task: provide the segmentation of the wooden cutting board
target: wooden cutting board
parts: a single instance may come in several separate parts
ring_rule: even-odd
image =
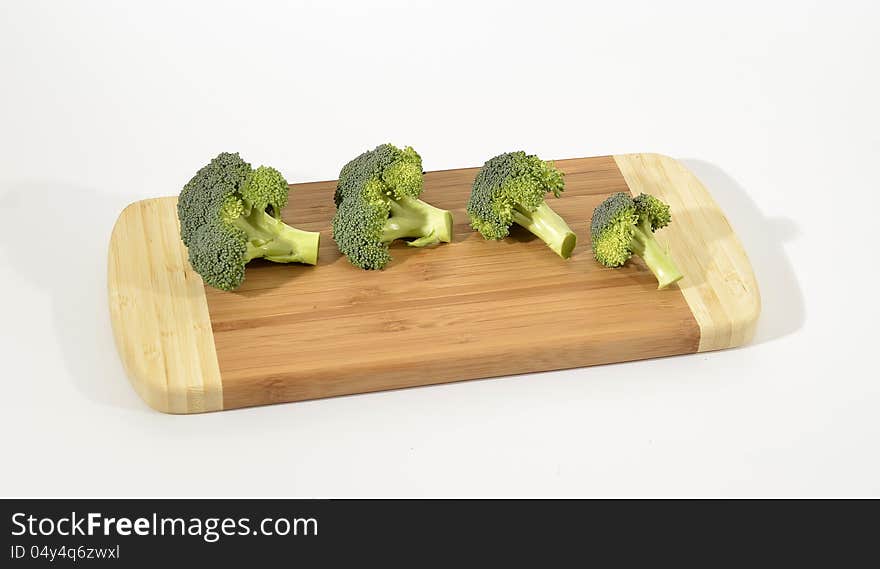
[[[759,291],[748,259],[725,217],[701,183],[680,162],[654,153],[557,160],[567,185],[562,198],[548,201],[579,236],[572,259],[562,260],[529,233],[517,228],[507,240],[489,242],[470,229],[464,208],[477,168],[426,172],[423,199],[455,214],[455,242],[421,249],[398,242],[392,246],[393,261],[382,271],[363,271],[352,266],[338,252],[330,232],[335,181],[295,184],[283,219],[304,230],[322,231],[318,266],[282,265],[261,261],[250,263],[244,285],[233,293],[206,287],[188,265],[186,249],[179,238],[175,196],[131,203],[119,216],[110,241],[108,274],[111,317],[118,350],[134,388],[153,408],[170,413],[194,413],[405,387],[618,362],[734,347],[751,339],[760,310]],[[653,194],[671,205],[673,224],[658,232],[685,276],[677,285],[658,291],[653,275],[637,260],[620,269],[604,269],[592,259],[588,227],[593,208],[607,196],[618,191]]]

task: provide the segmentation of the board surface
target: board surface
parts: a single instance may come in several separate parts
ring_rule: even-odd
[[[165,412],[191,413],[471,379],[568,368],[727,348],[750,340],[761,307],[752,268],[729,224],[701,183],[680,162],[657,154],[635,154],[555,161],[566,177],[563,198],[547,200],[579,237],[571,259],[562,260],[529,233],[515,226],[509,239],[489,242],[470,229],[464,209],[477,168],[429,172],[425,176],[424,200],[454,213],[454,242],[420,249],[396,241],[391,247],[393,261],[382,271],[364,271],[351,266],[336,248],[330,233],[335,181],[295,184],[283,215],[288,224],[322,233],[318,266],[284,265],[261,261],[250,263],[244,285],[233,293],[206,287],[188,265],[186,249],[179,240],[175,197],[135,202],[122,211],[111,237],[108,266],[111,317],[120,354],[135,389],[153,407]],[[657,233],[659,240],[668,242],[685,279],[667,289],[657,291],[654,276],[636,259],[620,270],[597,265],[591,256],[588,225],[593,207],[618,190],[654,194],[671,204],[673,224]]]

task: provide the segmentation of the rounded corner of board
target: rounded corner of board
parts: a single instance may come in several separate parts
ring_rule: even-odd
[[[679,283],[679,287],[700,329],[699,352],[736,347],[748,343],[753,337],[761,309],[760,293],[754,272],[744,248],[725,215],[701,181],[680,160],[658,153],[638,153],[613,156],[632,194],[646,193],[658,197],[670,205],[673,223],[658,232],[658,239],[668,242],[671,255],[685,276]]]
[[[186,249],[180,240],[175,198],[160,198],[135,202],[125,207],[117,219],[111,235],[108,254],[108,295],[111,323],[119,355],[132,386],[151,408],[165,413],[182,414],[223,410],[222,386],[203,282],[189,267]]]

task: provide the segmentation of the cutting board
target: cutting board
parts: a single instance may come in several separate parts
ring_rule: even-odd
[[[392,262],[382,271],[364,271],[351,266],[337,249],[330,232],[335,181],[295,184],[283,218],[301,229],[322,232],[318,266],[283,265],[262,261],[250,263],[243,287],[232,293],[206,287],[188,265],[186,249],[179,238],[175,196],[134,202],[119,215],[110,240],[108,274],[110,312],[118,351],[134,388],[152,408],[171,413],[194,413],[473,379],[578,367],[729,348],[750,340],[761,308],[758,288],[745,252],[721,210],[698,179],[678,161],[654,153],[556,160],[566,179],[564,197],[548,201],[576,232],[579,242],[570,260],[562,260],[530,234],[516,226],[508,239],[488,242],[470,228],[464,209],[477,168],[426,172],[423,199],[452,212],[455,219],[454,243],[414,249],[399,241],[392,245]],[[593,208],[609,195],[618,191],[653,194],[670,204],[674,223],[656,234],[670,249],[685,278],[661,291],[650,271],[637,259],[620,269],[603,268],[592,259],[588,226]]]

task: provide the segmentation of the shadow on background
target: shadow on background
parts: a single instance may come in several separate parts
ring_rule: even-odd
[[[2,254],[14,270],[30,285],[49,294],[54,330],[46,330],[57,342],[75,387],[89,399],[104,405],[148,411],[129,384],[115,347],[110,324],[106,276],[108,245],[113,222],[126,204],[120,197],[103,195],[91,190],[50,183],[24,183],[5,188],[0,201],[4,223],[0,225]],[[27,247],[22,246],[23,235],[27,240]],[[58,378],[44,378],[50,381]]]
[[[682,158],[681,162],[699,178],[725,214],[744,247],[755,273],[761,295],[762,307],[754,342],[757,343],[771,341],[792,333],[801,328],[805,320],[805,310],[802,292],[795,273],[785,251],[785,244],[797,238],[799,231],[797,224],[789,218],[774,217],[768,218],[757,207],[742,187],[721,169],[713,164],[699,160]]]

